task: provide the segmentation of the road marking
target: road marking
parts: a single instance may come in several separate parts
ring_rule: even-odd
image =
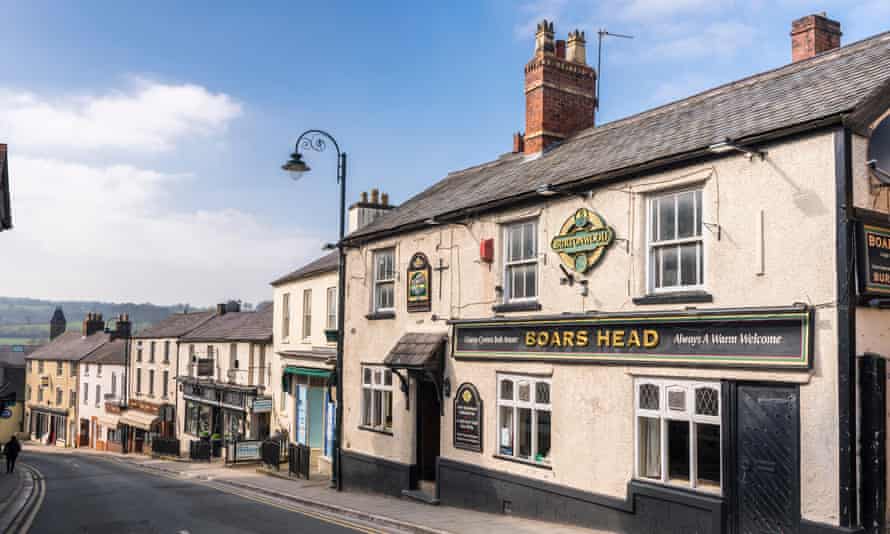
[[[41,472],[35,467],[29,464],[22,463],[21,466],[30,471],[35,484],[36,498],[36,502],[28,513],[28,515],[23,519],[17,532],[24,534],[29,531],[34,520],[43,503],[45,492],[45,487],[44,478]]]

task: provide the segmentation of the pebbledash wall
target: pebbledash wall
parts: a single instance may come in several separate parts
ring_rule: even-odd
[[[807,371],[764,371],[726,368],[461,361],[446,356],[445,375],[453,390],[467,382],[475,385],[485,406],[481,454],[453,447],[453,398],[445,398],[441,429],[438,492],[445,503],[602,526],[635,524],[627,516],[647,510],[642,501],[652,485],[634,488],[634,380],[638,377],[687,377],[699,380],[730,380],[800,385],[800,515],[803,521],[839,525],[838,326],[835,231],[840,200],[836,195],[836,148],[843,135],[839,129],[827,129],[763,147],[769,153],[766,160],[738,155],[724,156],[592,190],[587,198],[560,197],[467,220],[467,225],[442,225],[371,242],[348,252],[343,477],[345,486],[397,493],[409,488],[416,475],[414,380],[406,396],[394,378],[392,432],[386,433],[361,428],[361,364],[380,364],[404,332],[452,332],[444,319],[490,318],[498,299],[494,288],[503,286],[502,225],[515,221],[537,220],[539,312],[504,315],[551,315],[592,312],[645,312],[670,310],[775,307],[803,303],[814,315],[812,368]],[[633,299],[646,295],[646,199],[654,193],[701,186],[703,198],[704,287],[714,301],[697,304],[636,305]],[[543,375],[551,379],[552,447],[546,468],[497,458],[497,374]],[[579,287],[563,285],[559,258],[548,245],[571,214],[583,206],[599,214],[614,229],[617,240],[584,278],[589,281],[589,296],[580,296]],[[448,270],[432,274],[432,310],[425,313],[407,313],[404,277],[409,259],[420,251],[436,266],[441,258]],[[392,319],[366,318],[372,309],[373,251],[394,247],[396,268],[395,309]],[[859,309],[856,326],[857,350],[890,354],[886,311]],[[853,136],[854,197],[858,207],[886,206],[886,193],[876,199],[867,184],[863,137]],[[686,502],[721,525],[724,503],[719,493],[679,491],[658,494],[657,498]],[[494,265],[479,261],[480,239],[496,238]],[[523,491],[540,498],[540,509],[515,510]],[[582,512],[565,503],[581,503]]]

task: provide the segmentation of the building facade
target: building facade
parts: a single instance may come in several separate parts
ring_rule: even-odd
[[[0,350],[0,443],[5,443],[11,436],[16,435],[20,439],[27,438],[24,421],[26,396],[25,371],[25,357],[38,347],[30,345],[1,345]]]
[[[177,379],[181,392],[181,408],[177,413],[176,426],[182,453],[187,455],[190,440],[209,439],[220,444],[237,440],[263,440],[278,430],[273,412],[274,406],[271,389],[272,311],[240,312],[236,302],[229,305],[219,305],[216,316],[181,338],[179,366]]]
[[[492,162],[458,172],[348,237],[342,462],[343,486],[488,511],[633,532],[849,532],[861,525],[883,525],[887,476],[859,465],[886,464],[883,449],[857,443],[858,425],[886,425],[883,385],[858,393],[881,410],[857,414],[857,383],[873,374],[856,370],[873,364],[879,370],[890,353],[880,251],[885,243],[890,198],[869,163],[873,135],[890,111],[890,36],[884,34],[843,48],[800,54],[796,44],[793,64],[596,128],[589,107],[595,75],[585,63],[583,32],[571,32],[568,43],[554,40],[553,24],[545,21],[538,28],[534,57],[526,67],[526,132],[514,137],[514,152]],[[820,31],[836,27],[817,15],[794,23],[816,42],[834,42]],[[583,113],[588,122],[560,120],[559,109]]]
[[[108,450],[108,442],[115,444],[120,442],[118,427],[119,423],[119,414],[113,411],[109,413],[106,409],[106,403],[121,403],[126,380],[126,360],[128,339],[123,339],[116,339],[97,349],[81,360],[78,370],[79,376],[78,420],[79,428],[79,446],[93,448],[99,450]]]
[[[109,412],[118,412],[121,431],[117,438],[125,440],[123,449],[129,452],[148,453],[151,449],[151,440],[153,435],[172,439],[177,436],[175,425],[177,412],[180,408],[176,383],[180,354],[180,342],[182,337],[213,318],[215,313],[210,311],[173,314],[144,330],[134,334],[130,343],[128,358],[129,364],[127,380],[128,388],[122,392],[123,398],[110,398],[107,403]]]

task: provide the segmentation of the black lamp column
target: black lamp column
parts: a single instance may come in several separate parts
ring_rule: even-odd
[[[335,139],[329,134],[321,130],[308,130],[299,136],[296,142],[295,150],[290,159],[282,168],[290,173],[295,180],[311,169],[303,160],[300,149],[310,149],[320,152],[327,148],[327,141],[330,141],[337,153],[337,180],[340,186],[339,238],[336,246],[339,253],[338,282],[337,341],[335,374],[336,378],[336,411],[333,450],[333,463],[331,487],[342,490],[340,447],[342,439],[343,395],[343,363],[345,312],[346,258],[343,242],[346,229],[346,191],[347,155],[341,151]]]

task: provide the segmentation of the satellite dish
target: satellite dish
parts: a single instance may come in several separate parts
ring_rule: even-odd
[[[873,129],[869,141],[867,153],[868,166],[872,169],[874,175],[882,184],[890,186],[890,115],[888,115]]]

